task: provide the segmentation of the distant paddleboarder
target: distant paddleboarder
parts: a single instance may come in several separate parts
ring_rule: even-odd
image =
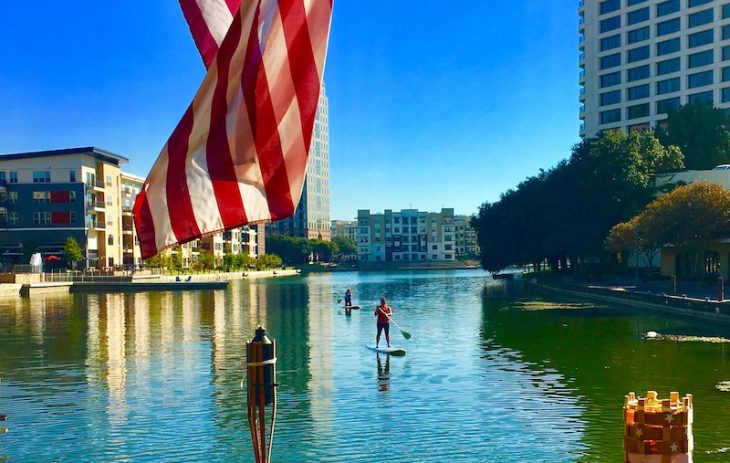
[[[390,317],[392,314],[392,308],[387,303],[385,297],[381,297],[380,304],[376,306],[374,314],[377,318],[376,349],[379,345],[379,342],[382,330],[384,331],[387,344],[390,348],[389,328],[390,326]]]
[[[352,306],[352,292],[350,288],[348,288],[345,293],[345,307],[349,307]]]

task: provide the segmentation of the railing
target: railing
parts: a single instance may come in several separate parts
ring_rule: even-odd
[[[95,187],[104,189],[105,187],[105,182],[101,181],[96,181],[94,185]]]
[[[95,221],[88,221],[87,223],[89,228],[100,229],[104,229],[106,228],[104,223],[103,222]]]

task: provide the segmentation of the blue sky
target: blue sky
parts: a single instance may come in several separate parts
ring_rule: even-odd
[[[578,137],[577,0],[513,2],[458,0],[449,1],[336,0],[325,79],[329,98],[331,198],[331,219],[351,219],[359,208],[377,211],[412,207],[427,211],[453,206],[457,213],[474,214],[481,203],[498,199],[500,193],[568,156]],[[4,2],[0,23],[4,45],[0,54],[0,153],[86,146],[96,146],[131,158],[124,170],[145,176],[201,82],[205,71],[176,1],[115,2],[47,0],[43,2]]]

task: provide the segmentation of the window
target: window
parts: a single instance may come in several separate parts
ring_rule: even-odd
[[[656,16],[662,16],[670,14],[676,12],[680,10],[680,0],[668,0],[657,4],[656,9]]]
[[[702,72],[688,75],[687,82],[687,87],[691,89],[703,86],[710,85],[713,83],[713,71],[711,70]]]
[[[724,88],[721,90],[722,94],[721,93],[722,98],[721,99],[723,103],[728,102],[730,102],[730,88]]]
[[[4,171],[0,171],[0,184],[5,184],[6,182],[6,172]]]
[[[600,75],[600,87],[603,88],[621,84],[621,71],[608,74]]]
[[[604,33],[613,30],[617,29],[621,27],[621,16],[613,16],[615,17],[608,18],[600,21],[599,26],[600,24],[600,33]]]
[[[106,186],[112,186],[112,177],[110,176],[106,176]]]
[[[730,67],[724,67],[721,72],[722,80],[723,82],[728,81],[730,81]]]
[[[71,170],[69,173],[69,182],[71,183],[75,183],[76,181],[76,172],[75,170]]]
[[[50,183],[51,179],[50,171],[33,171],[33,183]]]
[[[8,222],[9,224],[16,225],[18,222],[19,217],[17,212],[10,212],[8,215]]]
[[[614,109],[612,110],[604,111],[600,113],[600,124],[606,124],[615,122],[619,122],[621,119],[621,109]]]
[[[600,50],[603,51],[609,50],[615,48],[621,47],[621,38],[620,34],[611,36],[607,37],[600,40]]]
[[[650,55],[650,49],[648,45],[641,47],[630,50],[627,53],[627,59],[629,63],[646,59],[648,59]]]
[[[659,95],[674,92],[680,90],[680,77],[659,81],[657,82],[656,87],[656,94]]]
[[[730,3],[722,6],[722,18],[725,19],[730,17]]]
[[[70,212],[69,215],[70,223],[74,224],[75,222],[76,224],[76,213],[74,212]]]
[[[607,1],[602,1],[600,4],[600,14],[604,14],[612,12],[618,10],[620,7],[620,0],[605,0]]]
[[[68,193],[70,202],[74,202],[76,199],[76,192],[74,191],[69,191]]]
[[[32,194],[33,201],[36,203],[49,203],[51,199],[51,195],[50,191],[34,191]]]
[[[688,35],[688,47],[692,48],[710,44],[714,41],[714,29],[707,29],[707,30]]]
[[[39,225],[51,224],[51,212],[33,212],[33,220],[34,224]]]
[[[662,75],[671,73],[679,71],[681,67],[681,61],[679,57],[672,59],[658,62],[656,66],[657,70],[657,75]]]
[[[730,38],[730,25],[726,25],[722,27],[721,34],[721,40],[726,40]]]
[[[713,9],[711,8],[692,14],[687,17],[687,22],[688,28],[697,27],[706,24],[711,23],[714,19]]]
[[[646,2],[647,0],[628,0],[627,6],[631,6]]]
[[[649,6],[641,9],[633,11],[627,14],[627,24],[630,25],[645,21],[649,19]]]
[[[688,103],[692,104],[693,103],[705,102],[706,103],[712,104],[714,99],[712,91],[706,91],[698,93],[689,95],[688,99]]]
[[[688,7],[690,8],[708,3],[713,0],[688,0]]]
[[[713,63],[714,54],[714,50],[708,50],[701,52],[692,54],[688,56],[688,68],[693,68],[708,65]]]
[[[649,26],[647,26],[627,32],[627,43],[630,44],[650,39],[650,30]]]
[[[18,179],[17,172],[15,171],[10,171],[9,176],[10,178],[9,183],[18,183]]]
[[[112,245],[114,244],[114,239],[112,234],[108,235],[107,244],[111,246]],[[216,243],[215,245],[217,251],[220,246],[220,243]]]
[[[677,38],[657,43],[656,48],[656,52],[657,56],[665,55],[668,54],[680,51],[681,45],[680,38]]]
[[[628,100],[634,100],[638,99],[650,97],[650,86],[648,83],[646,84],[628,88]]]
[[[17,202],[18,196],[18,192],[12,191],[10,192],[8,192],[8,199],[9,203],[13,204]]]
[[[640,105],[629,106],[627,109],[627,119],[634,119],[644,117],[648,117],[650,113],[650,107],[649,103],[639,104]]]
[[[669,20],[656,24],[656,35],[659,36],[665,35],[679,31],[681,29],[680,18],[675,18],[670,20]]]
[[[633,68],[627,70],[627,81],[632,82],[638,80],[645,79],[650,77],[650,67],[647,63],[647,65],[640,66]]]
[[[724,46],[726,47],[722,47],[721,52],[722,56],[721,57],[722,61],[730,60],[730,46]]]
[[[611,55],[605,56],[600,59],[600,65],[601,69],[605,69],[615,67],[621,65],[621,53],[616,53]]]
[[[670,110],[680,108],[680,97],[674,97],[676,98],[671,98],[663,100],[657,101],[656,107],[657,111],[656,110],[657,114],[661,114],[668,113]]]

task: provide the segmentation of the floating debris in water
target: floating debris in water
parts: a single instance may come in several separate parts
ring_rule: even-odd
[[[717,389],[722,392],[730,392],[730,381],[725,381],[718,383],[716,386]]]
[[[600,306],[590,303],[557,303],[545,301],[521,301],[514,304],[513,306],[525,311],[559,310],[577,310],[594,309]]]
[[[730,452],[730,448],[726,447],[725,448],[721,448],[716,450],[711,451],[707,451],[704,453],[708,454],[712,454],[725,453]]]
[[[671,341],[680,342],[699,342],[715,344],[730,343],[730,339],[719,337],[694,336],[682,335],[668,335],[660,334],[652,331],[648,331],[645,336],[646,339]]]

